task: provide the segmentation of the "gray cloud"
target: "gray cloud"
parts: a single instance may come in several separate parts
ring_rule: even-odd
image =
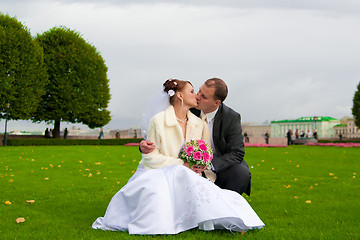
[[[274,0],[270,1],[266,0],[183,0],[179,1],[167,0],[110,0],[101,1],[101,3],[97,0],[61,0],[59,1],[66,4],[73,3],[91,3],[106,6],[113,5],[118,6],[141,5],[155,5],[166,4],[182,6],[207,7],[223,7],[228,8],[249,9],[253,10],[258,9],[294,10],[301,10],[318,11],[322,14],[327,14],[333,17],[337,17],[340,15],[358,15],[360,12],[360,2],[355,0],[346,0],[342,1],[332,0],[310,0],[294,1]]]
[[[77,30],[102,53],[108,67],[112,98],[110,105],[113,119],[108,128],[124,128],[139,125],[144,103],[160,90],[163,82],[170,77],[184,79],[192,81],[196,89],[208,78],[216,76],[224,79],[229,85],[230,92],[226,103],[241,113],[244,121],[259,122],[270,120],[318,115],[327,115],[339,118],[351,114],[352,98],[360,79],[360,71],[357,64],[360,59],[360,34],[357,29],[360,23],[359,3],[352,1],[270,1],[222,1],[184,1],[174,4],[170,1],[70,1],[51,2],[47,1],[15,2],[0,3],[0,8],[7,10],[10,15],[15,15],[30,28],[34,35],[57,25],[63,25]]]

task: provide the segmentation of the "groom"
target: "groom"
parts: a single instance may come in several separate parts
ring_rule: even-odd
[[[245,193],[250,196],[251,182],[251,175],[247,164],[244,159],[245,152],[242,131],[240,114],[228,107],[223,103],[228,93],[228,88],[224,81],[218,78],[210,78],[200,88],[197,94],[197,109],[192,109],[192,113],[200,117],[205,114],[208,125],[211,144],[214,151],[214,157],[212,161],[213,170],[216,174],[216,179],[215,184],[221,188],[235,191],[240,194]],[[155,146],[151,142],[143,140],[140,144],[140,148],[143,153],[147,153],[152,152]]]

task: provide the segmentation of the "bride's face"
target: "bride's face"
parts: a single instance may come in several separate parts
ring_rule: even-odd
[[[196,94],[191,84],[187,83],[185,87],[183,88],[182,92],[184,105],[186,105],[192,108],[197,106],[197,103]]]

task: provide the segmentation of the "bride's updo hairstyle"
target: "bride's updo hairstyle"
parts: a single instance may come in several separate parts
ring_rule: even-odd
[[[176,98],[174,97],[176,92],[180,91],[184,90],[183,89],[186,85],[188,82],[191,86],[192,85],[189,81],[185,81],[176,79],[167,79],[163,85],[164,86],[164,90],[170,97],[170,104],[173,105],[174,105],[175,101]]]

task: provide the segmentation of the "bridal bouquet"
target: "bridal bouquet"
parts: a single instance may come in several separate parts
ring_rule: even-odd
[[[188,162],[190,167],[194,165],[200,165],[208,167],[210,164],[213,158],[213,152],[211,148],[202,140],[192,140],[189,142],[187,142],[180,152],[180,159],[184,161],[184,162]]]

